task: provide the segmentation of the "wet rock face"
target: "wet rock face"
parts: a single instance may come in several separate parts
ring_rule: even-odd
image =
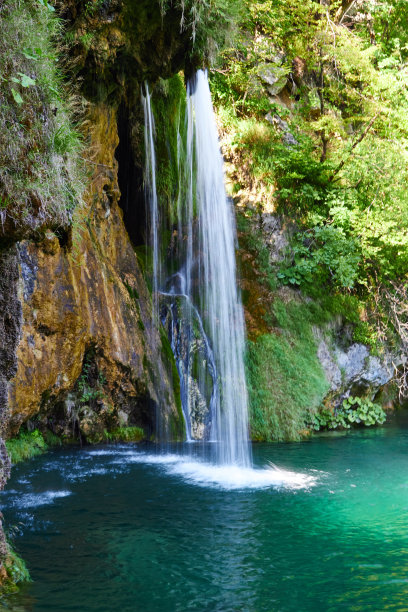
[[[3,431],[8,416],[7,407],[8,385],[9,381],[15,374],[17,370],[17,361],[16,350],[20,337],[20,331],[22,320],[22,313],[21,304],[18,296],[17,285],[19,276],[18,259],[18,252],[15,246],[0,252],[0,369],[0,427]]]
[[[40,243],[26,241],[18,244],[18,282],[23,315],[21,338],[12,366],[14,375],[9,388],[9,434],[16,433],[22,423],[34,417],[61,431],[74,414],[81,414],[84,422],[83,434],[89,435],[108,425],[108,418],[120,411],[128,415],[129,423],[144,427],[147,432],[154,433],[158,405],[164,420],[179,419],[173,393],[173,386],[160,352],[160,338],[157,330],[151,328],[151,299],[122,219],[122,213],[118,205],[117,163],[114,156],[118,141],[115,111],[105,106],[90,106],[88,116],[92,130],[90,151],[94,151],[90,166],[93,174],[85,206],[77,211],[70,236],[58,237],[49,230]],[[89,395],[92,399],[90,412],[85,410]],[[90,366],[96,373],[91,375]]]
[[[190,302],[183,296],[163,298],[161,310],[161,318],[174,355],[180,380],[180,392],[187,428],[193,440],[204,440],[209,438],[211,427],[211,401],[214,390],[215,373],[212,368],[211,359],[209,349],[199,316],[194,310]]]

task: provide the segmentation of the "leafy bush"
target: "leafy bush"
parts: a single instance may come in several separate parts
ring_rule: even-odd
[[[291,265],[284,264],[277,275],[283,284],[288,284],[300,286],[314,283],[327,284],[344,288],[353,288],[358,275],[358,266],[361,258],[359,246],[353,237],[347,237],[342,229],[331,225],[323,225],[314,227],[304,232],[297,232],[292,241],[290,252],[292,260]]]
[[[370,426],[384,423],[386,419],[386,414],[379,404],[374,403],[370,400],[366,398],[354,397],[349,397],[343,401],[341,408],[334,410],[327,408],[323,408],[317,413],[311,415],[308,423],[311,428],[317,431],[324,429],[332,430],[338,428],[349,429],[356,424],[359,425]]]

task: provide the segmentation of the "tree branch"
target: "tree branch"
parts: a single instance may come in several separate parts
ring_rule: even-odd
[[[333,173],[328,182],[332,182],[337,175],[342,169],[346,163],[352,155],[354,150],[362,141],[367,135],[372,126],[379,115],[379,113],[375,113],[377,114],[371,119],[362,133],[359,137],[353,144],[350,150],[349,154],[347,158],[342,160]]]

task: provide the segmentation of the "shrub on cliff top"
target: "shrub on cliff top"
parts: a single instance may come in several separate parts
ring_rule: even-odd
[[[73,102],[63,83],[56,47],[62,24],[56,17],[53,7],[44,0],[33,2],[26,0],[11,0],[0,5],[0,219],[3,225],[8,220],[16,227],[34,228],[46,225],[66,225],[70,220],[72,211],[81,194],[82,178],[78,163],[80,140],[72,125]]]

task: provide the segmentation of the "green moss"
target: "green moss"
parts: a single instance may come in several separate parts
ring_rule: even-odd
[[[12,594],[18,591],[19,587],[22,583],[31,581],[29,571],[24,561],[12,547],[8,541],[7,544],[7,553],[3,564],[7,574],[7,579],[2,583],[0,591],[2,595]]]
[[[106,441],[113,442],[139,442],[143,440],[145,436],[143,429],[135,426],[129,427],[119,427],[114,429],[110,431],[104,430],[104,437]]]
[[[144,369],[148,374],[154,383],[156,377],[155,373],[155,369],[154,369],[152,364],[145,354],[144,353],[143,360],[143,367]]]
[[[136,255],[141,269],[145,278],[147,286],[150,292],[152,291],[151,282],[150,278],[151,278],[153,271],[153,250],[151,246],[145,245],[140,245],[133,248]],[[130,296],[133,298],[133,295]]]
[[[186,90],[181,76],[177,74],[167,80],[161,79],[155,87],[152,96],[152,102],[156,126],[156,134],[155,149],[157,164],[156,186],[160,209],[162,212],[160,234],[160,246],[163,262],[166,258],[166,254],[173,236],[173,228],[177,221],[177,202],[185,197],[180,191],[185,187],[182,175],[183,163],[179,164],[179,158],[184,156],[183,147],[179,145],[179,132],[185,129],[184,115],[185,117]],[[172,262],[168,260],[170,267]],[[181,141],[185,141],[182,136]]]
[[[287,305],[276,299],[271,316],[279,327],[274,333],[262,335],[248,343],[247,362],[247,370],[250,405],[250,416],[251,436],[254,441],[295,440],[301,438],[308,416],[308,410],[316,410],[329,388],[324,372],[317,356],[317,348],[313,333],[313,327],[316,323],[316,318],[313,312],[313,305],[292,302]]]
[[[124,284],[128,292],[131,299],[135,301],[140,299],[137,290],[129,285],[129,284],[125,282]]]

